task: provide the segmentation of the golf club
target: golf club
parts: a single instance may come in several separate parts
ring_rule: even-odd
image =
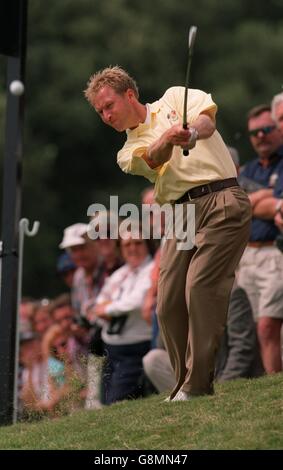
[[[183,114],[183,129],[187,129],[188,128],[187,117],[187,104],[188,90],[189,84],[190,70],[193,52],[193,49],[196,35],[197,31],[197,27],[195,26],[191,26],[189,31],[188,42],[188,51],[189,51],[187,67],[185,83],[184,103]],[[189,152],[189,150],[184,148],[183,153],[184,156],[188,156]]]

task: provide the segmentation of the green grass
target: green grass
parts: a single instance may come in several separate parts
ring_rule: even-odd
[[[20,424],[0,428],[0,449],[83,449],[104,450],[109,449],[142,450],[151,449],[155,450],[232,449],[283,449],[283,373],[254,380],[239,380],[216,386],[216,396],[196,398],[189,402],[163,403],[164,396],[155,395],[147,399],[123,402],[95,411],[81,411],[67,417],[50,420],[46,419],[40,422]]]

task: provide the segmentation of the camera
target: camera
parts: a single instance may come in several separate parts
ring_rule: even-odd
[[[128,315],[124,314],[116,317],[113,317],[111,318],[109,326],[107,330],[107,334],[112,335],[117,334],[121,334],[122,331],[125,325]]]
[[[79,326],[88,330],[92,328],[93,326],[93,324],[84,316],[75,316],[73,320],[75,324],[77,324]]]

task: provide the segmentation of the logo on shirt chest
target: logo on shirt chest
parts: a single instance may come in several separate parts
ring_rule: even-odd
[[[174,109],[172,110],[167,114],[167,119],[171,122],[169,123],[175,124],[178,120],[177,112]]]

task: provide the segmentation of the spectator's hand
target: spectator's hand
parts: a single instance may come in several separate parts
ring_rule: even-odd
[[[110,320],[109,315],[106,314],[106,306],[110,303],[108,302],[104,302],[100,304],[97,304],[94,308],[94,312],[95,316],[106,320]]]
[[[90,308],[86,311],[86,316],[89,321],[93,323],[94,323],[97,317],[96,316],[95,312],[95,308],[94,306]]]

